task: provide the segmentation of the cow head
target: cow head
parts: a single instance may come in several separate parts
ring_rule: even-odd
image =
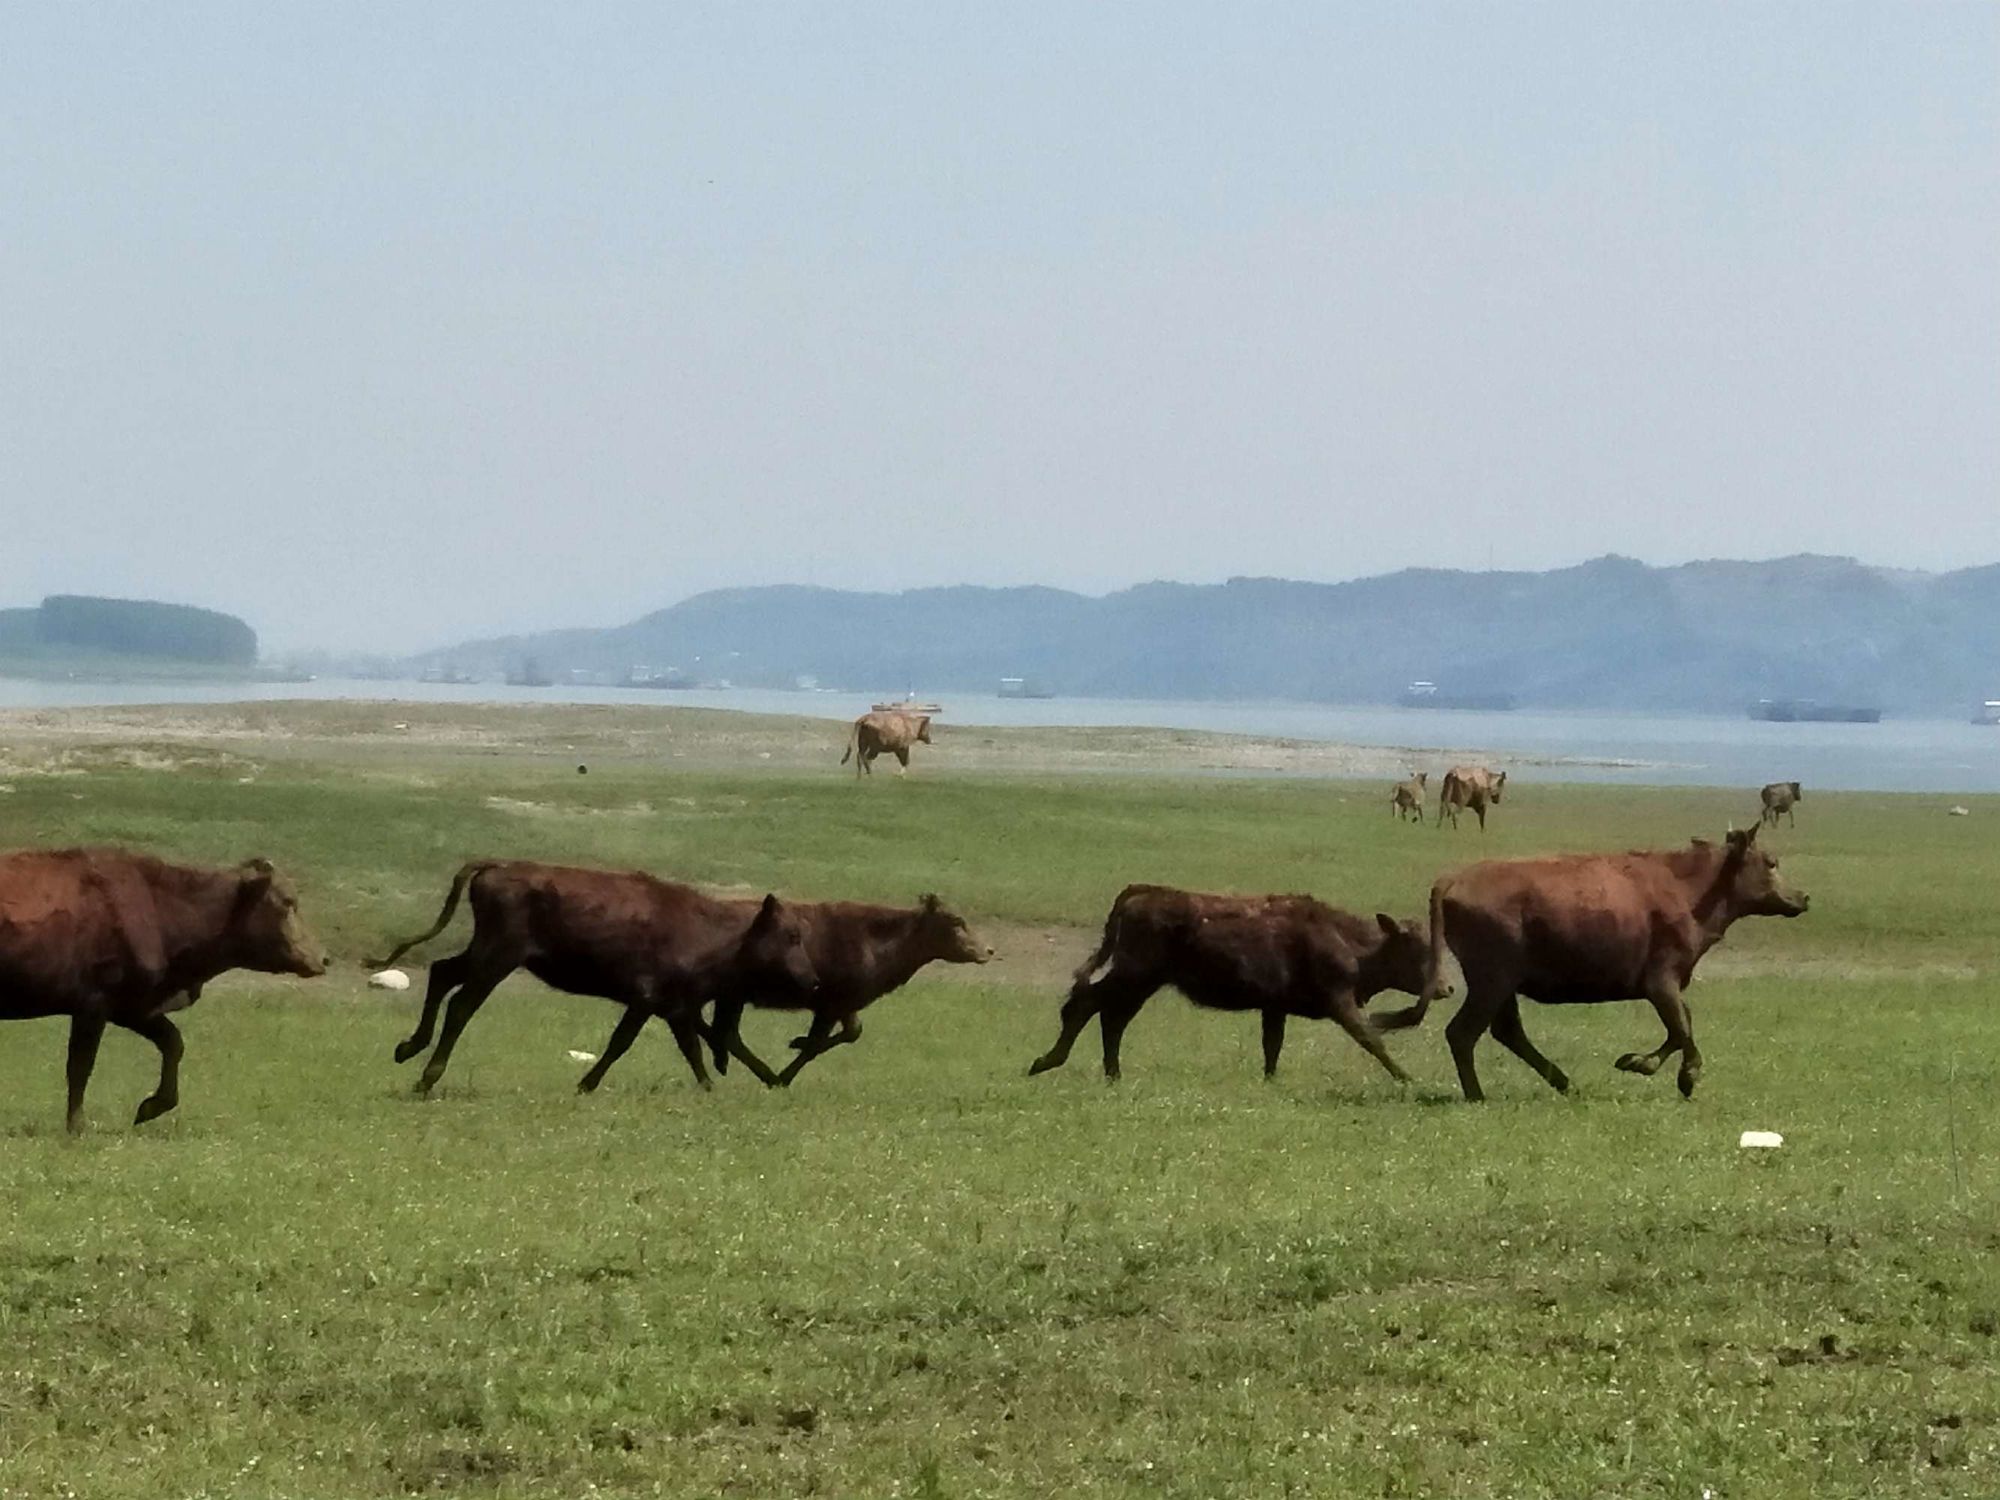
[[[932,743],[930,731],[931,716],[926,714],[918,716],[915,720],[915,739],[927,744]]]
[[[1803,795],[1801,783],[1796,780],[1787,784],[1792,798],[1795,802],[1802,799]]]
[[[260,972],[316,977],[325,973],[328,961],[325,949],[313,938],[300,917],[295,892],[267,859],[253,858],[237,869],[238,886],[228,928],[237,965]]]
[[[1429,945],[1427,934],[1415,922],[1400,922],[1385,913],[1378,912],[1375,919],[1382,938],[1369,963],[1379,988],[1389,988],[1413,995],[1423,995],[1428,971]]]
[[[774,894],[767,894],[738,947],[738,959],[744,980],[760,985],[770,985],[798,996],[808,995],[818,987],[818,975],[810,959],[803,920]]]
[[[1495,804],[1500,803],[1508,775],[1507,771],[1503,771],[1489,781],[1489,801]]]
[[[1731,915],[1770,915],[1791,917],[1803,914],[1809,907],[1809,897],[1781,879],[1778,859],[1757,845],[1757,825],[1728,832],[1720,878]]]
[[[951,963],[985,963],[995,958],[995,949],[973,937],[963,919],[945,908],[935,894],[925,894],[920,901],[918,930],[922,937],[928,958]]]

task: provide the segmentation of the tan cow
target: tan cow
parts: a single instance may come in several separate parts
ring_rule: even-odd
[[[1437,823],[1441,827],[1446,815],[1450,816],[1453,826],[1458,826],[1458,814],[1461,809],[1474,810],[1483,833],[1487,806],[1501,803],[1507,775],[1505,771],[1495,774],[1485,767],[1461,766],[1453,768],[1446,773],[1441,785]]]
[[[1787,817],[1789,823],[1795,825],[1794,805],[1804,796],[1800,784],[1796,781],[1767,784],[1760,791],[1762,808],[1760,824],[1775,825],[1780,815]]]
[[[863,715],[854,722],[840,764],[845,765],[850,758],[855,758],[858,778],[864,771],[872,775],[872,760],[885,753],[894,755],[899,763],[899,775],[907,771],[911,746],[917,742],[932,743],[930,732],[931,715],[878,710]]]
[[[1446,949],[1457,958],[1465,979],[1466,999],[1445,1030],[1465,1098],[1483,1098],[1473,1061],[1474,1046],[1488,1030],[1556,1090],[1568,1091],[1568,1077],[1536,1049],[1523,1030],[1519,997],[1555,1005],[1646,999],[1652,1003],[1666,1030],[1665,1041],[1651,1053],[1626,1053],[1616,1067],[1650,1077],[1675,1052],[1682,1056],[1677,1086],[1690,1097],[1703,1066],[1684,995],[1699,961],[1743,916],[1799,916],[1809,908],[1808,897],[1781,880],[1777,859],[1756,846],[1757,828],[1730,832],[1721,846],[1697,839],[1681,849],[1479,863],[1440,878],[1431,889],[1429,977],[1417,1005],[1375,1021],[1383,1031],[1419,1024],[1432,1000],[1445,994],[1441,978]]]
[[[1424,805],[1428,771],[1416,773],[1406,780],[1397,784],[1392,791],[1392,815],[1420,824],[1424,817]]]

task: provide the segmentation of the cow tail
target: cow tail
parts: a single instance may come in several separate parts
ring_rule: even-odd
[[[1373,1018],[1373,1026],[1379,1031],[1406,1029],[1421,1025],[1432,1002],[1446,994],[1441,982],[1445,955],[1443,906],[1447,882],[1441,878],[1432,887],[1430,897],[1429,955],[1426,963],[1423,990],[1414,1005]]]
[[[372,961],[378,968],[392,965],[409,950],[435,937],[447,927],[455,913],[465,888],[473,877],[491,866],[491,862],[474,861],[465,865],[457,872],[436,922],[429,930],[406,939],[396,946],[386,958]]]
[[[859,733],[859,724],[851,726],[840,764],[845,765],[857,752]]]
[[[1110,955],[1114,946],[1118,927],[1126,898],[1122,892],[1107,917],[1103,934],[1099,946],[1089,959],[1073,971],[1073,979],[1080,983],[1089,979]]]

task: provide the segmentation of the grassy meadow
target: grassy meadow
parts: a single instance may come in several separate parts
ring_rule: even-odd
[[[63,1022],[0,1025],[0,1497],[589,1496],[1989,1496],[2000,1492],[2000,1029],[1992,983],[2000,965],[2000,800],[1814,793],[1771,839],[1812,913],[1739,924],[1690,991],[1706,1071],[1694,1102],[1610,1063],[1659,1039],[1649,1007],[1526,1008],[1530,1034],[1576,1081],[1563,1099],[1490,1040],[1479,1051],[1489,1104],[1460,1104],[1438,1014],[1389,1043],[1419,1082],[1402,1090],[1334,1028],[1294,1022],[1279,1079],[1261,1081],[1257,1024],[1158,996],[1128,1032],[1121,1085],[1100,1082],[1094,1029],[1062,1072],[1026,1079],[1113,895],[1135,878],[1236,891],[1307,890],[1347,907],[1417,916],[1432,876],[1470,857],[1673,843],[1754,816],[1754,793],[1562,786],[1557,769],[1517,772],[1486,836],[1393,822],[1384,781],[1184,774],[1230,758],[1200,736],[1162,738],[1144,775],[1077,730],[1043,753],[1001,730],[958,760],[949,727],[910,777],[853,782],[825,725],[662,712],[427,710],[402,742],[383,727],[414,707],[296,705],[214,717],[0,717],[0,846],[108,841],[196,861],[276,860],[339,966],[322,981],[231,976],[187,1014],[181,1109],[139,1130],[128,1121],[157,1072],[152,1048],[119,1031],[105,1040],[81,1138],[62,1132]],[[601,1048],[615,1011],[512,978],[477,1017],[430,1102],[389,1054],[414,1021],[417,997],[368,991],[363,959],[430,922],[458,863],[484,854],[633,865],[723,888],[907,902],[934,889],[1000,947],[997,965],[926,973],[868,1013],[866,1037],[769,1093],[736,1070],[704,1097],[657,1025],[589,1099],[567,1050]],[[750,1044],[777,1060],[796,1019],[750,1015]],[[1783,1151],[1739,1152],[1743,1128],[1782,1130]],[[420,957],[454,952],[467,916]]]

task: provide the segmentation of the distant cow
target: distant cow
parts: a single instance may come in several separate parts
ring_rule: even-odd
[[[106,1024],[124,1027],[154,1044],[162,1057],[158,1086],[139,1106],[134,1123],[143,1123],[176,1108],[183,1041],[167,1014],[194,1004],[206,982],[233,968],[311,977],[325,973],[326,956],[301,923],[293,890],[268,862],[257,858],[233,869],[214,870],[171,864],[147,855],[111,849],[71,849],[0,854],[0,1020],[69,1016],[67,1126],[80,1130],[84,1096]]]
[[[1761,810],[1760,824],[1775,825],[1780,815],[1785,816],[1790,824],[1795,825],[1794,807],[1803,797],[1801,784],[1797,781],[1768,784],[1760,790]]]
[[[441,1034],[415,1088],[419,1094],[429,1093],[443,1074],[462,1030],[497,985],[520,967],[559,991],[613,1000],[627,1007],[603,1053],[577,1087],[591,1092],[655,1013],[665,1020],[700,1086],[710,1086],[700,1050],[700,1005],[726,999],[749,987],[789,994],[810,992],[816,982],[799,925],[775,895],[753,903],[727,901],[638,871],[620,872],[519,861],[470,862],[457,873],[434,927],[399,944],[379,965],[385,967],[448,927],[463,893],[469,892],[475,927],[465,951],[431,964],[422,1012],[414,1032],[394,1049],[397,1063],[409,1061],[429,1046],[440,1008],[450,996]],[[770,1070],[737,1042],[737,1054],[759,1077],[772,1082]]]
[[[808,1031],[790,1042],[798,1055],[772,1082],[787,1087],[810,1060],[837,1046],[857,1042],[863,1032],[857,1013],[879,998],[899,988],[930,962],[985,964],[994,957],[994,949],[973,937],[964,920],[944,907],[936,895],[925,895],[914,909],[843,902],[793,903],[787,908],[804,931],[805,950],[819,982],[810,994],[794,989],[747,987],[716,1005],[712,1043],[718,1070],[726,1070],[725,1051],[736,1038],[744,1004],[812,1012]]]
[[[1445,876],[1433,885],[1430,907],[1430,982],[1416,1006],[1380,1020],[1384,1030],[1417,1024],[1441,989],[1438,980],[1446,947],[1457,957],[1465,979],[1466,997],[1446,1030],[1465,1098],[1483,1098],[1472,1060],[1475,1044],[1487,1030],[1558,1090],[1567,1091],[1568,1078],[1532,1046],[1522,1026],[1518,996],[1554,1005],[1649,999],[1667,1030],[1664,1043],[1651,1054],[1625,1054],[1617,1067],[1649,1076],[1675,1051],[1683,1054],[1677,1084],[1690,1097],[1702,1070],[1683,993],[1698,961],[1740,916],[1796,916],[1807,910],[1808,898],[1780,881],[1777,859],[1755,846],[1757,829],[1730,832],[1721,847],[1699,839],[1679,850],[1484,862]]]
[[[857,778],[864,772],[872,774],[872,761],[884,753],[895,755],[899,763],[899,775],[907,771],[911,746],[918,742],[931,744],[930,715],[878,710],[863,715],[854,721],[841,762],[844,766],[850,758],[855,759]]]
[[[1421,824],[1424,818],[1424,805],[1428,772],[1416,773],[1406,780],[1396,784],[1392,791],[1392,815]]]
[[[1507,775],[1504,771],[1496,774],[1484,767],[1461,766],[1453,768],[1446,773],[1441,785],[1437,825],[1441,827],[1447,814],[1456,829],[1460,810],[1469,808],[1476,813],[1481,831],[1485,828],[1486,808],[1501,802]]]
[[[1075,982],[1061,1011],[1061,1033],[1052,1048],[1030,1066],[1030,1076],[1061,1066],[1093,1016],[1099,1017],[1106,1079],[1119,1078],[1121,1035],[1146,1001],[1162,986],[1174,986],[1200,1007],[1262,1012],[1265,1077],[1275,1074],[1288,1016],[1333,1020],[1399,1081],[1408,1078],[1363,1019],[1360,1007],[1385,988],[1419,994],[1424,987],[1428,951],[1420,929],[1382,914],[1361,919],[1303,895],[1247,897],[1204,894],[1151,885],[1129,885],[1113,903],[1098,950],[1075,972]]]

